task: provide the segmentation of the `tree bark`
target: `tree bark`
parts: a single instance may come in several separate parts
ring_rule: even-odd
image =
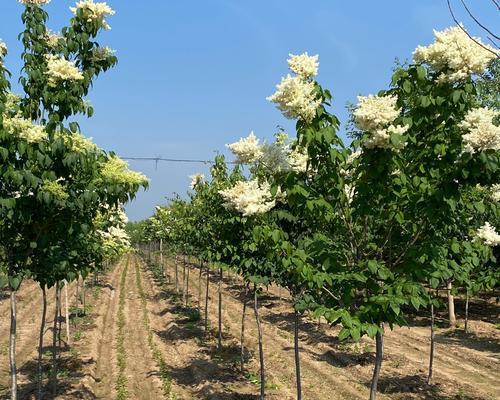
[[[465,318],[464,327],[464,331],[467,335],[468,331],[468,325],[469,307],[469,291],[467,288],[466,292],[466,296],[465,311]]]
[[[189,302],[189,283],[190,267],[188,266],[187,265],[186,283],[186,290],[185,305],[188,306]]]
[[[260,363],[260,398],[261,400],[265,399],[265,373],[264,358],[262,338],[262,332],[259,314],[258,299],[258,293],[257,289],[254,284],[254,311],[256,322],[258,334],[259,359]]]
[[[452,293],[452,283],[450,280],[447,285],[448,305],[449,319],[449,323],[452,328],[456,327],[456,317],[455,312],[454,297]]]
[[[374,371],[370,391],[370,400],[376,400],[377,392],[377,387],[380,375],[380,373],[383,357],[383,335],[381,332],[377,332],[376,337],[376,357]]]
[[[247,304],[248,288],[248,284],[245,284],[245,289],[243,303],[242,317],[241,330],[240,352],[240,365],[241,373],[245,372],[244,371],[244,348],[245,326],[245,321]]]
[[[222,348],[222,286],[223,272],[222,268],[219,268],[218,292],[218,350],[220,351]]]
[[[42,400],[43,396],[42,390],[43,378],[43,366],[42,362],[43,352],[43,341],[45,330],[46,318],[47,308],[47,304],[46,289],[44,284],[42,287],[42,315],[39,334],[38,362],[38,379],[37,386],[38,396],[38,400]]]
[[[204,262],[200,261],[199,270],[198,293],[198,311],[201,312],[201,305],[202,287],[202,277],[203,263]]]
[[[175,264],[175,291],[178,295],[179,290],[178,289],[178,259],[176,255],[174,260]]]
[[[162,275],[165,279],[165,272],[163,262],[163,240],[161,237],[159,243],[159,248],[160,266],[162,273]]]
[[[17,391],[17,376],[16,353],[16,344],[17,322],[17,313],[16,294],[15,290],[11,289],[10,300],[11,309],[10,332],[9,355],[10,366],[11,380],[11,400],[18,400]]]
[[[432,382],[433,372],[434,353],[435,349],[435,321],[434,306],[431,302],[431,327],[430,346],[429,367],[427,380],[427,384],[430,384]]]
[[[183,302],[186,303],[186,258],[187,257],[183,256]]]
[[[205,303],[205,334],[208,334],[208,310],[209,294],[210,274],[210,270],[208,265],[207,264],[206,284]]]
[[[65,321],[66,333],[67,345],[69,346],[71,345],[70,332],[70,326],[69,322],[70,322],[69,314],[69,310],[68,287],[68,283],[66,280],[64,285],[65,295]]]
[[[299,330],[300,316],[299,312],[295,309],[294,311],[295,315],[294,334],[294,344],[295,356],[296,378],[297,400],[302,400],[301,378],[300,359],[299,336]]]
[[[56,305],[55,309],[53,325],[52,350],[52,368],[51,372],[52,388],[52,395],[55,397],[57,393],[57,337],[58,335],[57,330],[58,326],[59,306],[59,282],[57,282],[55,289],[55,305]]]

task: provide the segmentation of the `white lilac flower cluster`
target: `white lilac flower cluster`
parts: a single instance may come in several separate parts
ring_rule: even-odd
[[[299,55],[290,55],[288,62],[290,68],[296,75],[293,76],[289,74],[281,79],[281,83],[277,85],[277,91],[271,96],[266,99],[276,104],[278,109],[289,119],[297,119],[302,120],[308,123],[312,121],[316,114],[316,111],[322,101],[315,96],[315,85],[311,78],[316,77],[318,70],[318,56],[310,56],[306,53]]]
[[[29,120],[23,118],[19,116],[10,117],[4,116],[3,125],[5,130],[11,134],[30,143],[36,143],[42,141],[46,136],[45,127],[41,125],[34,124]]]
[[[442,82],[454,82],[462,80],[473,74],[480,74],[486,69],[490,61],[495,58],[496,49],[482,43],[479,38],[475,38],[471,39],[464,31],[462,27],[456,26],[440,31],[434,31],[435,42],[427,47],[418,46],[413,54],[414,63],[424,63],[429,65],[432,70],[440,74],[438,80]]]
[[[56,87],[60,83],[66,81],[80,81],[84,79],[82,72],[77,68],[74,61],[69,61],[62,57],[54,55],[47,55],[47,66],[48,84],[52,87]]]
[[[249,181],[241,181],[231,188],[219,191],[225,202],[225,207],[228,209],[233,209],[245,216],[251,216],[266,213],[274,207],[276,203],[270,191],[270,185],[266,182],[259,184],[258,180],[256,179]]]
[[[297,55],[289,54],[288,65],[290,70],[299,76],[305,79],[312,78],[317,76],[319,67],[319,55],[309,56],[307,52],[306,52],[301,55]]]
[[[491,187],[491,198],[496,202],[500,202],[500,184],[496,184]]]
[[[394,121],[400,114],[400,110],[397,106],[397,96],[376,96],[370,95],[368,96],[358,96],[358,106],[354,112],[355,124],[362,130],[370,133],[372,135],[362,144],[367,148],[382,148],[389,149],[394,147],[390,139],[392,135],[404,135],[409,127],[402,125],[394,125]]]
[[[353,165],[354,161],[362,155],[362,149],[358,149],[354,151],[353,151],[348,155],[346,160],[345,163],[345,167],[340,170],[340,174],[344,176],[348,176],[352,174]]]
[[[99,21],[102,23],[102,27],[107,30],[111,29],[105,18],[109,16],[115,15],[115,11],[109,6],[105,2],[101,3],[96,3],[92,0],[83,0],[78,2],[77,2],[75,7],[70,7],[71,12],[72,12],[76,15],[78,14],[78,10],[81,10],[84,19],[88,22]]]
[[[20,3],[25,5],[36,6],[41,6],[50,3],[51,0],[19,0]]]
[[[6,45],[0,38],[0,61],[1,63],[1,59],[6,56],[8,50]]]
[[[291,170],[298,173],[303,173],[307,171],[308,157],[307,151],[303,148],[299,147],[295,147],[294,149],[289,151],[288,156],[288,162]]]
[[[464,119],[458,126],[468,133],[463,135],[464,149],[465,152],[472,153],[488,150],[500,150],[500,127],[493,124],[493,121],[500,113],[497,111],[486,108],[476,108],[469,111],[466,115]]]
[[[190,188],[193,189],[200,184],[202,184],[204,181],[205,177],[203,174],[199,173],[192,175],[189,178],[191,179]]]
[[[98,47],[93,50],[92,55],[92,60],[95,62],[99,62],[107,60],[108,57],[112,56],[117,52],[107,46],[105,47]]]
[[[487,245],[493,247],[500,245],[500,236],[496,231],[494,227],[488,222],[486,222],[482,227],[477,230],[476,235],[477,237]]]
[[[230,144],[225,145],[236,157],[238,163],[245,164],[250,164],[256,162],[262,155],[262,151],[259,139],[256,136],[253,131],[246,138],[242,138],[237,142]]]
[[[49,31],[46,32],[45,36],[45,40],[47,44],[50,48],[55,48],[58,46],[59,42],[62,38],[63,37],[59,34],[49,30]]]

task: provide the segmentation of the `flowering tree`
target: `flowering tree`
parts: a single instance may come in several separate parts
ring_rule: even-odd
[[[2,177],[0,185],[0,240],[3,247],[2,256],[6,265],[11,293],[11,332],[10,359],[12,375],[12,398],[17,399],[16,365],[15,360],[16,317],[15,293],[24,276],[31,276],[38,280],[43,289],[62,280],[70,280],[87,270],[87,262],[95,249],[96,239],[90,236],[95,230],[95,217],[106,207],[114,207],[130,199],[140,187],[147,183],[145,177],[127,170],[124,162],[112,155],[108,155],[78,133],[78,125],[74,122],[68,122],[68,118],[78,113],[92,116],[93,110],[84,99],[95,77],[116,63],[116,58],[109,49],[101,49],[94,40],[100,30],[108,27],[105,17],[113,12],[103,3],[82,0],[72,11],[74,15],[69,27],[63,28],[61,36],[55,36],[46,28],[47,14],[41,7],[49,1],[22,0],[26,6],[22,18],[26,28],[20,37],[24,45],[23,60],[23,74],[20,79],[25,95],[19,98],[9,93],[9,84],[3,62],[7,49],[3,42],[0,47],[0,173]]]

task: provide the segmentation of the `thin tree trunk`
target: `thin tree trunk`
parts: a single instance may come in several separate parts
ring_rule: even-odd
[[[295,361],[296,375],[297,400],[302,400],[301,377],[300,360],[299,337],[299,330],[300,316],[299,312],[295,308],[294,312],[295,316],[294,337]]]
[[[202,277],[203,263],[201,260],[199,267],[199,272],[198,291],[198,311],[201,312],[201,305],[202,287]]]
[[[435,349],[435,321],[434,306],[432,302],[431,304],[431,327],[430,346],[429,367],[427,380],[427,384],[430,384],[432,382],[433,372],[434,353]]]
[[[83,307],[83,314],[85,317],[86,313],[86,283],[84,278],[82,281],[82,293],[83,299],[82,303]]]
[[[456,325],[456,317],[455,312],[454,297],[452,293],[452,283],[450,280],[447,285],[448,303],[449,321],[450,327],[454,328]]]
[[[68,283],[69,282],[65,281],[65,287],[64,285],[65,291],[65,321],[66,333],[67,345],[69,346],[71,345],[70,332],[70,326],[69,322],[70,322],[69,314],[69,310],[68,287]]]
[[[370,391],[370,400],[376,400],[377,392],[377,387],[380,375],[380,373],[383,357],[383,335],[381,332],[377,332],[376,337],[376,357],[374,371]]]
[[[222,348],[222,286],[223,272],[222,268],[219,268],[219,272],[218,291],[218,350],[220,351]]]
[[[38,394],[38,400],[42,400],[43,394],[42,395],[43,373],[43,367],[42,363],[43,351],[43,341],[45,330],[46,318],[47,308],[47,304],[46,289],[44,284],[42,290],[42,315],[39,334],[38,362],[38,380],[37,384]]]
[[[186,303],[186,259],[184,255],[183,260],[183,302]]]
[[[16,341],[17,321],[17,317],[16,290],[11,289],[10,299],[11,309],[10,333],[9,354],[10,367],[11,379],[11,400],[17,400],[17,377],[16,354]]]
[[[176,255],[175,258],[175,291],[178,295],[179,290],[178,289],[178,259]]]
[[[59,282],[57,281],[55,289],[55,305],[56,305],[55,309],[53,325],[52,348],[52,368],[51,372],[52,388],[52,394],[55,398],[57,391],[57,335],[58,337],[57,330],[58,326],[59,306]]]
[[[259,359],[260,363],[260,398],[261,400],[265,399],[265,375],[264,358],[262,338],[262,332],[259,314],[258,299],[258,293],[257,289],[254,284],[254,310],[257,328],[258,334]]]
[[[210,270],[208,264],[207,266],[206,284],[205,303],[205,333],[208,334],[208,310],[209,294],[210,274]]]
[[[162,275],[165,279],[165,272],[163,262],[163,240],[164,239],[160,238],[159,246],[159,250],[160,254],[159,253],[160,261],[160,265],[162,273]]]
[[[245,321],[247,304],[248,288],[248,283],[245,287],[245,292],[243,302],[242,321],[241,326],[240,357],[240,361],[241,373],[245,372],[244,371],[244,360],[245,362],[244,353],[244,348],[245,326]]]
[[[186,294],[185,305],[187,306],[189,302],[189,281],[190,269],[188,265],[187,267],[186,284]]]
[[[59,312],[57,320],[58,322],[57,332],[58,334],[58,346],[60,350],[62,347],[62,341],[61,337],[62,327],[62,303],[61,299],[62,295],[62,290],[61,286],[59,286],[58,301],[58,308]],[[60,358],[60,354],[59,352],[59,356]]]
[[[464,331],[467,335],[468,331],[468,324],[469,306],[469,291],[467,288],[466,292],[466,296],[465,311],[465,316]]]

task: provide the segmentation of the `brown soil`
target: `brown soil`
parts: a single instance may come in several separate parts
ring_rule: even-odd
[[[100,286],[88,289],[88,301],[92,311],[71,330],[75,336],[71,348],[64,348],[60,363],[61,374],[57,399],[116,399],[117,363],[116,344],[121,272],[128,262],[124,301],[126,365],[125,374],[128,399],[195,399],[246,400],[259,398],[259,370],[255,320],[250,300],[246,320],[246,347],[247,363],[243,374],[239,372],[239,342],[244,294],[242,284],[237,277],[225,277],[223,284],[223,350],[217,352],[217,278],[211,276],[209,309],[210,333],[206,335],[203,328],[203,314],[205,294],[205,274],[201,282],[201,317],[197,309],[199,286],[197,266],[191,268],[189,305],[182,305],[182,294],[176,295],[173,285],[162,285],[136,256],[128,256],[112,271],[102,277]],[[471,305],[470,333],[466,335],[459,329],[439,328],[436,335],[435,377],[432,385],[426,385],[429,343],[428,319],[423,315],[413,318],[410,329],[401,327],[386,333],[386,348],[380,384],[380,399],[494,400],[500,397],[500,332],[497,305],[487,299],[477,299]],[[367,399],[374,357],[374,342],[365,338],[359,343],[339,343],[336,338],[338,330],[303,316],[300,335],[303,393],[304,400]],[[263,328],[268,400],[290,400],[295,398],[295,378],[293,340],[293,315],[289,300],[279,300],[284,291],[273,287],[260,297],[260,309]],[[21,399],[33,399],[41,292],[34,283],[26,281],[18,294],[19,316],[18,360]],[[0,399],[8,399],[8,298],[0,301]],[[152,339],[167,367],[168,377],[162,376],[148,340],[149,329],[152,333]],[[145,299],[143,304],[138,286],[135,268],[137,261]],[[49,299],[48,328],[53,317],[52,290]],[[167,380],[171,385],[171,394],[166,397],[161,387]],[[169,260],[167,272],[174,279],[173,261]],[[45,337],[45,346],[51,346],[50,331]],[[180,291],[183,285],[182,268],[179,268]],[[69,292],[74,300],[75,285],[70,285]],[[144,313],[148,316],[149,326],[144,322]],[[457,312],[462,311],[458,301]]]

